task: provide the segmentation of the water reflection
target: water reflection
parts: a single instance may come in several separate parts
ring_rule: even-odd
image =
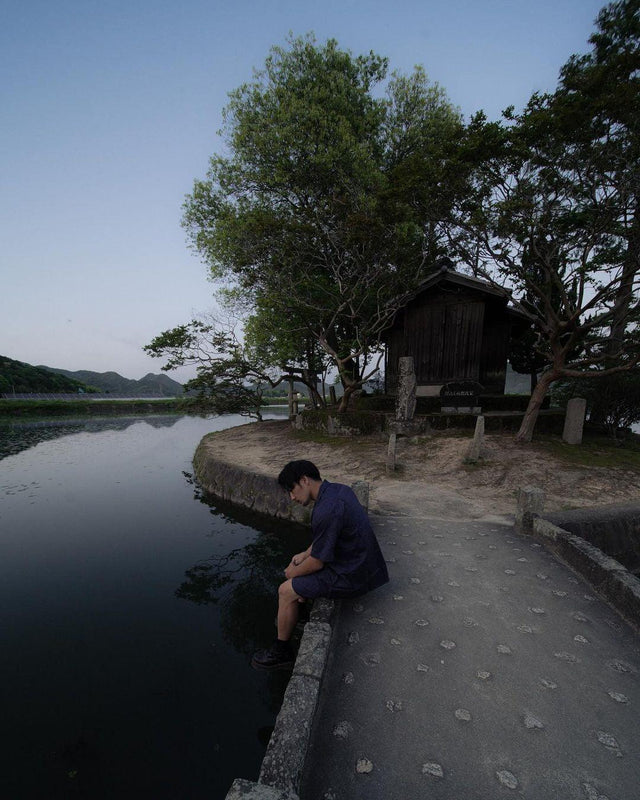
[[[201,605],[214,604],[220,606],[220,626],[224,639],[240,653],[250,655],[260,646],[271,644],[275,631],[270,627],[266,639],[263,621],[266,608],[272,608],[274,620],[277,609],[277,588],[284,578],[284,570],[293,554],[307,548],[309,541],[309,530],[304,526],[284,520],[272,520],[219,499],[204,494],[191,473],[184,472],[185,480],[194,487],[194,498],[209,507],[210,513],[216,520],[213,527],[214,538],[222,523],[247,526],[260,531],[255,538],[243,545],[201,560],[185,571],[185,579],[175,591],[175,597]]]
[[[141,421],[140,417],[97,417],[91,418],[6,421],[0,421],[0,459],[17,454],[41,443],[78,433],[102,433],[106,431],[123,431]],[[144,422],[154,428],[171,428],[183,417],[173,414],[144,417]]]
[[[269,729],[282,698],[288,675],[259,673],[250,668],[248,651],[273,639],[277,586],[290,555],[302,549],[307,531],[209,502],[201,496],[188,470],[197,444],[205,434],[245,419],[152,418],[57,421],[52,426],[19,422],[1,427],[5,450],[14,435],[16,452],[0,461],[0,601],[5,619],[0,656],[0,700],[5,728],[12,733],[3,743],[2,798],[85,797],[98,800],[116,797],[191,798],[223,799],[234,777],[256,779]]]
[[[176,597],[190,601],[198,605],[219,604],[221,609],[220,624],[224,639],[240,653],[251,654],[259,644],[268,644],[273,637],[273,630],[267,642],[262,641],[265,632],[260,622],[263,618],[265,607],[271,607],[275,617],[277,589],[284,578],[283,574],[293,552],[298,552],[308,546],[308,531],[303,527],[280,521],[278,532],[260,533],[254,540],[221,554],[215,554],[195,564],[185,572],[186,579],[175,592]],[[211,513],[223,519],[231,519],[232,510],[203,497],[201,501],[211,505]],[[235,521],[240,521],[236,510]]]

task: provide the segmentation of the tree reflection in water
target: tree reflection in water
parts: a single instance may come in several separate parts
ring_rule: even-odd
[[[101,417],[77,419],[72,418],[37,420],[17,420],[9,419],[0,421],[0,459],[15,455],[40,443],[79,433],[101,433],[107,430],[122,431],[135,424],[144,423],[156,428],[172,427],[182,418],[178,414],[164,415],[159,414],[155,416],[135,417]]]
[[[177,597],[199,604],[218,604],[220,609],[220,626],[224,639],[239,652],[250,654],[259,646],[269,643],[275,634],[274,623],[276,612],[277,588],[284,579],[284,570],[293,555],[307,547],[310,540],[310,529],[282,520],[278,520],[246,511],[230,504],[204,495],[189,473],[184,473],[187,480],[194,485],[196,498],[209,506],[213,515],[226,521],[243,524],[255,530],[255,538],[246,544],[221,554],[217,554],[199,562],[185,572],[186,579],[175,592]]]

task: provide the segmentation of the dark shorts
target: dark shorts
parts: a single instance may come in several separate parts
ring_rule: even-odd
[[[320,571],[303,576],[293,577],[292,586],[295,593],[306,599],[314,599],[320,597],[339,599],[344,598],[357,597],[375,587],[367,582],[363,583],[354,581],[352,576],[341,576],[328,569],[321,569]]]

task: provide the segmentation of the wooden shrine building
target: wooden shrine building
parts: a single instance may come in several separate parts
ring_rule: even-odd
[[[456,272],[451,266],[445,266],[425,280],[404,307],[399,311],[385,336],[385,370],[386,392],[394,394],[397,382],[398,358],[406,356],[413,356],[418,396],[436,396],[446,383],[472,381],[481,384],[481,394],[504,394],[507,360],[510,338],[521,334],[531,325],[528,315],[513,301],[509,292],[486,281]]]

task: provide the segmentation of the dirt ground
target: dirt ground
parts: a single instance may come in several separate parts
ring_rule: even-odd
[[[469,437],[438,433],[413,439],[399,438],[396,471],[390,475],[386,474],[387,437],[380,434],[349,439],[331,439],[324,442],[312,441],[307,433],[294,431],[287,421],[263,421],[215,433],[206,442],[213,457],[276,477],[282,466],[289,460],[303,458],[313,461],[325,479],[351,484],[362,479],[370,484],[370,512],[453,519],[478,519],[508,521],[515,514],[517,488],[530,485],[542,488],[546,495],[545,510],[558,510],[640,500],[640,473],[632,469],[568,466],[536,444],[516,445],[512,434],[486,434],[482,460],[475,464],[465,464],[464,460],[471,441]]]

